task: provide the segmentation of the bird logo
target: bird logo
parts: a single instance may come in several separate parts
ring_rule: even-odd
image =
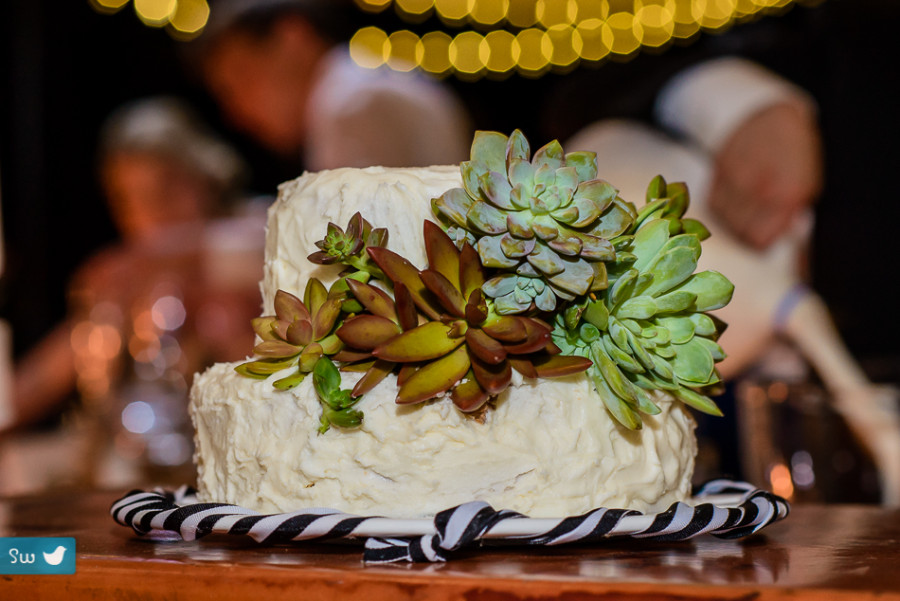
[[[51,553],[43,552],[43,557],[46,563],[52,566],[57,566],[61,564],[64,558],[65,553],[67,549],[64,546],[60,545]]]

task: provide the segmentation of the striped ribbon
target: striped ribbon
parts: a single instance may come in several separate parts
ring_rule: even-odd
[[[676,503],[659,514],[644,514],[634,510],[599,508],[578,516],[563,518],[531,518],[509,510],[498,511],[482,501],[469,502],[438,513],[433,520],[401,520],[350,515],[329,509],[316,508],[281,514],[266,515],[234,505],[217,503],[195,503],[192,489],[183,487],[174,492],[133,490],[115,502],[109,510],[114,520],[142,535],[156,530],[174,532],[187,542],[211,533],[249,536],[258,543],[269,545],[300,541],[320,541],[347,538],[365,540],[364,561],[372,563],[446,561],[454,552],[479,543],[530,545],[555,545],[571,543],[596,543],[608,538],[622,536],[655,541],[678,541],[705,534],[729,539],[743,537],[787,516],[790,505],[782,498],[742,482],[715,480],[698,489],[692,504]],[[738,495],[734,503],[717,505],[711,501],[725,495]]]

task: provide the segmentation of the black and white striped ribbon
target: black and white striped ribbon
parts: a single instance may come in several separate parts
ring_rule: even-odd
[[[550,545],[597,542],[607,538],[623,536],[656,541],[677,541],[704,534],[725,538],[743,537],[787,516],[790,507],[784,499],[741,482],[715,480],[703,486],[696,494],[692,505],[677,502],[659,514],[645,514],[632,510],[599,508],[579,516],[564,518],[531,518],[509,510],[496,510],[486,503],[477,500],[438,513],[433,520],[401,520],[377,517],[364,517],[318,508],[282,514],[266,515],[230,504],[192,502],[192,491],[184,487],[174,492],[134,490],[114,503],[109,511],[116,521],[140,534],[156,531],[176,532],[183,540],[191,541],[211,533],[249,536],[261,544],[278,544],[297,541],[319,541],[343,538],[365,539],[364,561],[373,563],[446,561],[453,552],[475,544],[503,542],[521,545]]]

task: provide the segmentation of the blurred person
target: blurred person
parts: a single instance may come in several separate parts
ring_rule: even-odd
[[[228,216],[228,202],[236,193],[243,174],[243,163],[233,151],[207,131],[184,105],[172,98],[152,98],[123,107],[109,118],[102,132],[99,174],[121,241],[92,257],[76,274],[70,287],[71,316],[40,341],[17,365],[13,387],[11,428],[25,426],[51,415],[78,387],[82,397],[105,395],[120,382],[122,355],[141,353],[135,338],[143,326],[147,346],[159,345],[150,334],[155,327],[159,338],[167,329],[181,329],[183,336],[177,368],[186,378],[209,362],[242,358],[253,343],[248,323],[259,311],[258,282],[261,278],[264,216],[260,210],[231,211],[239,216]],[[185,324],[170,328],[164,308],[151,315],[153,323],[139,324],[141,302],[158,300],[171,297],[168,311]],[[108,362],[108,374],[91,362],[91,353]]]
[[[729,222],[720,212],[744,201],[739,195],[716,206],[716,195],[727,194],[728,185],[722,186],[720,158],[701,147],[679,142],[645,124],[626,120],[608,120],[591,124],[566,143],[566,149],[595,151],[606,175],[627,199],[641,199],[648,183],[657,173],[672,181],[686,181],[692,194],[689,215],[705,223],[713,235],[706,241],[698,268],[722,272],[736,285],[732,302],[715,313],[729,325],[721,341],[729,356],[719,366],[724,380],[736,380],[777,352],[783,363],[785,350],[778,346],[778,339],[789,340],[821,380],[835,411],[842,417],[860,445],[871,456],[878,471],[883,504],[900,506],[900,412],[897,407],[898,391],[892,387],[873,384],[847,348],[820,296],[805,284],[804,267],[813,218],[811,210],[793,206],[769,232],[774,238],[761,249],[741,237],[745,224]],[[748,162],[770,150],[778,157],[780,150],[770,148],[773,140],[754,131],[760,120],[764,131],[776,109],[802,110],[791,103],[811,103],[800,91],[784,86],[780,94],[758,95],[761,104],[739,119],[721,119],[720,143],[746,149],[743,160]],[[783,162],[799,170],[781,170],[786,195],[781,197],[786,204],[790,198],[791,178],[810,177],[804,166],[818,172],[816,138],[806,138],[785,120],[785,147],[800,154],[815,150],[805,163],[790,159]],[[754,432],[755,441],[770,441],[752,452],[764,455],[763,461],[775,461],[774,433]],[[779,365],[771,376],[789,380],[807,376],[792,365]],[[729,59],[714,65],[732,70],[760,68]],[[742,113],[737,101],[723,105],[732,117]],[[746,476],[769,477],[764,468]],[[702,111],[707,118],[717,110],[714,106]],[[743,463],[755,468],[757,462],[745,457]],[[763,182],[777,191],[779,183]],[[751,168],[737,167],[738,171],[752,172]],[[764,178],[765,167],[756,174]],[[769,198],[779,198],[776,191]]]
[[[378,165],[404,167],[457,163],[466,159],[472,134],[463,108],[447,87],[428,77],[414,72],[397,72],[385,67],[370,69],[355,65],[345,44],[337,44],[349,2],[345,0],[222,0],[213,5],[209,24],[196,44],[202,76],[226,117],[238,128],[254,137],[273,152],[286,156],[302,156],[304,166],[311,170]]]

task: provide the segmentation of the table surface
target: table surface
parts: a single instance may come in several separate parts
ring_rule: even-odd
[[[70,576],[0,576],[0,599],[97,599],[205,599],[246,598],[318,600],[348,598],[376,601],[466,599],[472,601],[514,601],[520,599],[684,600],[853,599],[900,599],[900,511],[870,506],[797,505],[787,519],[741,541],[727,541],[708,536],[674,544],[612,539],[599,545],[544,548],[493,548],[461,553],[446,564],[364,566],[359,545],[311,544],[263,548],[248,538],[217,536],[188,543],[181,541],[161,542],[138,536],[109,518],[108,507],[125,491],[62,491],[0,500],[0,536],[73,536],[77,542],[77,573]]]

